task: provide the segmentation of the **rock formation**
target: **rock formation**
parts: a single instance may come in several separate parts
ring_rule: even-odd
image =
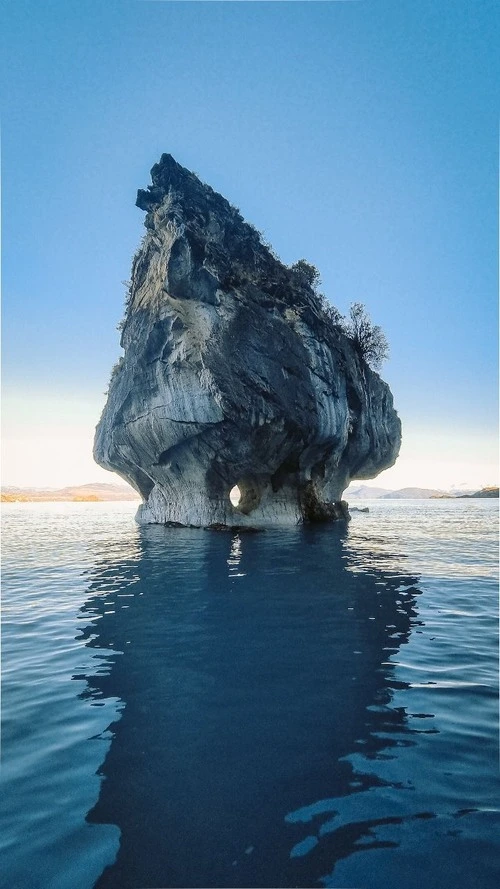
[[[119,474],[136,488],[143,498],[136,517],[140,523],[178,523],[197,526],[287,524],[327,520],[347,515],[340,497],[352,478],[369,479],[394,463],[400,447],[401,429],[389,387],[364,363],[351,342],[324,312],[316,294],[302,275],[281,263],[234,207],[167,154],[152,169],[152,186],[138,192],[137,205],[146,212],[146,234],[133,261],[129,295],[121,341],[124,353],[113,372],[106,405],[96,431],[94,455],[98,464]],[[229,496],[234,485],[240,490],[240,502],[234,507]]]

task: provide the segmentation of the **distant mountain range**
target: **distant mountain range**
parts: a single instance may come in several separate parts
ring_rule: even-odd
[[[461,498],[499,498],[499,487],[490,486],[470,494],[462,494],[457,496]]]
[[[1,487],[1,501],[6,502],[50,502],[54,501],[67,502],[87,502],[140,500],[139,496],[134,489],[125,484],[121,485],[102,483],[92,483],[87,485],[71,486],[59,489],[26,488],[22,487],[7,486]]]
[[[441,490],[413,487],[409,487],[391,491],[384,495],[382,499],[432,499],[453,496]]]
[[[365,499],[439,499],[462,498],[498,498],[499,494],[499,487],[490,487],[484,488],[479,491],[459,492],[455,490],[449,491],[413,487],[409,487],[396,490],[391,490],[363,485],[359,486],[351,485],[345,491],[343,497],[349,501]]]
[[[363,499],[378,499],[392,492],[388,489],[375,487],[371,487],[364,485],[359,486],[357,485],[351,485],[343,492],[343,498],[348,500]]]
[[[6,486],[1,487],[1,501],[6,502],[89,502],[126,501],[139,501],[140,497],[135,490],[126,484],[120,485],[104,483],[92,483],[84,485],[64,487],[60,489]],[[367,499],[431,499],[454,498],[499,498],[499,487],[487,487],[478,491],[462,492],[410,487],[394,490],[363,485],[351,485],[345,491],[343,497],[350,502]]]

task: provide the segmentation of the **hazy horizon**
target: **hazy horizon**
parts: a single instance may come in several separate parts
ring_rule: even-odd
[[[352,480],[344,491],[345,492],[350,489],[363,488],[383,489],[392,492],[408,488],[420,490],[436,490],[445,493],[474,491],[492,487],[498,487],[494,483],[482,485],[478,488],[471,487],[465,484],[454,485],[450,487],[408,484],[397,488],[388,487],[379,483],[379,477],[371,480]],[[92,480],[77,484],[71,483],[59,486],[49,485],[34,485],[10,484],[2,482],[2,490],[9,488],[23,490],[56,491],[68,488],[78,488],[110,485],[116,487],[130,488],[140,497],[131,484],[112,473],[109,473],[110,478],[103,481]]]

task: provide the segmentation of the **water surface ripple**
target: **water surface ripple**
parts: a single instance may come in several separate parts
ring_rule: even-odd
[[[252,535],[135,526],[133,504],[8,504],[3,514],[2,801],[0,842],[5,886],[35,889],[137,889],[141,887],[365,887],[369,889],[418,889],[424,882],[438,889],[492,889],[497,886],[499,842],[497,594],[497,505],[491,501],[371,501],[369,513],[354,513],[350,526],[278,530]]]

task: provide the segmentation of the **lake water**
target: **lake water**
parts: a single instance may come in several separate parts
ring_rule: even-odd
[[[498,764],[498,652],[497,501],[371,501],[369,514],[355,512],[349,526],[299,528],[244,535],[157,527],[139,528],[134,521],[135,504],[8,504],[3,510],[2,803],[0,834],[3,885],[12,889],[136,889],[155,887],[348,887],[352,889],[494,889],[499,881],[500,787]]]

